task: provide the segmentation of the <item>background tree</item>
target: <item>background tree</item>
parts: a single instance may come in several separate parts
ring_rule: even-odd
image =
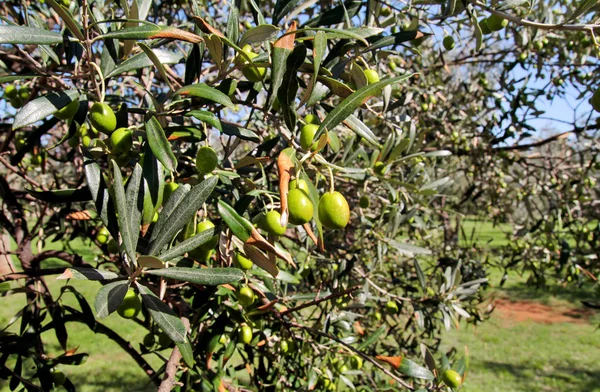
[[[494,5],[476,1],[307,3],[297,1],[214,3],[138,0],[132,2],[47,0],[43,2],[10,1],[1,3],[0,54],[4,87],[0,185],[2,229],[17,245],[3,251],[18,260],[2,278],[5,299],[24,291],[27,300],[12,322],[20,328],[0,334],[0,373],[14,389],[47,390],[60,385],[74,391],[71,379],[56,370],[59,364],[76,364],[85,358],[68,340],[70,329],[84,326],[120,344],[161,390],[334,390],[339,387],[363,390],[441,390],[461,387],[468,362],[455,352],[438,354],[439,332],[464,318],[475,324],[487,318],[481,307],[489,265],[527,272],[538,285],[552,279],[580,284],[594,282],[598,273],[597,123],[592,108],[600,109],[597,75],[596,2],[516,2]],[[461,223],[464,215],[487,216],[515,227],[500,257],[489,257],[488,250],[457,240],[470,238]],[[543,110],[568,95],[577,95],[572,120],[560,119],[562,133],[544,134],[533,121],[548,117]],[[143,346],[134,347],[100,320],[113,312],[148,329]],[[95,280],[101,284],[93,307],[68,281],[72,279]],[[75,237],[103,250],[102,258],[85,259],[71,248]],[[65,353],[57,357],[49,356],[40,334],[53,329]],[[144,356],[166,347],[174,348],[160,369],[153,369]],[[58,274],[66,281],[59,294],[50,292],[45,279]],[[63,304],[64,294],[77,297],[79,309]],[[61,259],[70,267],[44,267],[49,259]]]

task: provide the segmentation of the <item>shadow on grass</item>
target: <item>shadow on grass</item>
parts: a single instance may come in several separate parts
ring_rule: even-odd
[[[70,376],[68,377],[74,385],[77,392],[115,392],[119,391],[128,392],[147,392],[156,391],[157,387],[146,379],[131,379],[131,377],[120,374],[109,375],[108,373],[103,375],[90,375],[88,378],[82,375]],[[0,391],[9,391],[9,381],[0,380]]]
[[[579,306],[581,306],[581,300],[589,300],[594,298],[594,294],[592,288],[590,287],[579,288],[573,285],[571,286],[563,287],[555,285],[539,288],[534,287],[522,282],[518,282],[501,288],[500,289],[505,295],[513,300],[535,300],[547,304],[553,299],[557,299],[569,302]]]
[[[565,364],[556,365],[550,361],[542,366],[504,363],[491,361],[480,361],[477,366],[492,372],[497,373],[511,374],[516,380],[521,387],[518,391],[525,391],[529,392],[534,391],[596,391],[600,390],[600,372],[596,370],[565,366]],[[567,386],[569,389],[561,389]]]

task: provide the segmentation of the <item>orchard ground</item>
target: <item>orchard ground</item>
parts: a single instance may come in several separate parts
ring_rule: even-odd
[[[502,288],[498,287],[502,275],[500,271],[494,271],[490,277],[489,303],[497,307],[490,320],[475,328],[462,323],[459,328],[442,334],[442,353],[454,347],[459,350],[468,349],[470,365],[463,391],[507,392],[516,391],[538,392],[555,391],[600,391],[600,357],[598,351],[600,344],[600,312],[591,311],[583,307],[579,301],[592,298],[592,293],[572,287],[554,287],[549,290],[537,290],[526,285],[525,278],[514,273],[510,275]],[[84,324],[68,324],[70,350],[79,345],[77,352],[90,354],[88,360],[80,366],[63,366],[61,370],[68,375],[80,392],[151,391],[156,389],[137,365],[116,343],[102,337],[98,338]],[[101,322],[117,331],[137,349],[147,331],[133,321],[124,321],[116,313]],[[508,227],[494,227],[490,222],[472,222],[478,243],[499,246],[504,240],[501,231]],[[23,303],[12,298],[11,302],[3,299],[0,311],[0,328],[4,328]],[[69,283],[83,294],[91,307],[100,284],[74,280]],[[53,332],[46,332],[43,337],[53,350],[49,355],[59,355],[62,351]],[[94,258],[90,247],[77,240],[72,243],[76,251],[89,261]],[[49,277],[48,282],[53,295],[57,295],[65,282]],[[145,357],[156,370],[162,362],[154,353]],[[74,295],[66,293],[64,297],[67,304],[78,308]],[[7,383],[0,383],[0,392],[10,391]],[[161,354],[168,358],[169,350],[164,350]],[[9,328],[17,331],[19,322]],[[50,260],[45,266],[52,266]],[[344,390],[341,383],[338,390]]]

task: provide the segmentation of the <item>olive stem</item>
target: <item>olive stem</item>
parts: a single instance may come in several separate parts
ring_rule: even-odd
[[[99,66],[94,62],[89,61],[91,62],[89,63],[93,66],[97,73],[100,78],[101,82],[96,82],[96,85],[99,87],[100,91],[100,102],[104,102],[104,101],[106,90],[104,79],[102,72]],[[96,81],[95,77],[93,77],[95,82]]]
[[[335,191],[334,184],[334,180],[333,169],[332,171],[331,167],[327,167],[329,174],[330,179],[330,183],[329,192],[332,193]]]

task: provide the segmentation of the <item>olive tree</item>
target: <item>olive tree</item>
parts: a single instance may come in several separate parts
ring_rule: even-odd
[[[74,328],[87,328],[121,345],[160,390],[458,390],[467,375],[467,360],[460,353],[439,353],[440,331],[464,321],[478,324],[488,316],[482,308],[489,257],[479,244],[464,245],[461,216],[474,214],[513,224],[511,246],[501,250],[500,264],[507,270],[525,268],[539,284],[545,277],[571,278],[583,270],[591,280],[597,272],[597,126],[589,105],[573,120],[570,131],[532,142],[539,133],[528,121],[542,116],[540,96],[552,100],[574,91],[600,109],[591,71],[596,65],[595,2],[509,2],[495,7],[479,1],[359,2],[239,1],[227,4],[195,1],[8,1],[0,4],[0,56],[4,88],[0,183],[2,231],[16,243],[14,250],[3,244],[9,271],[0,277],[4,298],[25,292],[26,301],[1,338],[0,372],[13,389],[48,390],[57,385],[75,391],[74,383],[56,366],[80,364],[86,353],[73,353],[69,333]],[[114,312],[149,331],[136,348],[101,320]],[[53,330],[65,354],[50,357],[40,334]],[[99,288],[95,299],[87,298],[68,283],[77,278]],[[171,352],[160,369],[153,369],[146,357],[168,348]],[[95,258],[73,247],[75,238],[100,251]],[[47,280],[63,279],[59,294],[50,291]],[[62,303],[66,295],[77,297],[79,309]],[[57,258],[67,266],[46,266]],[[536,78],[549,84],[539,88]]]

